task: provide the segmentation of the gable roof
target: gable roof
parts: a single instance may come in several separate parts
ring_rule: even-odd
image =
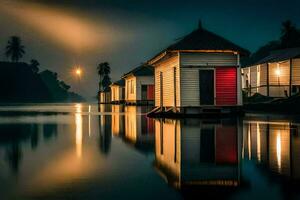
[[[158,54],[153,58],[151,60],[155,59],[157,57],[161,54],[165,52],[172,51],[195,51],[199,50],[208,51],[228,51],[237,52],[244,55],[249,55],[250,53],[249,51],[220,36],[201,27],[200,27],[187,35],[177,42],[169,46]]]
[[[122,79],[123,78],[125,78],[131,75],[136,76],[153,76],[154,74],[154,68],[151,66],[143,64],[143,65],[140,66],[123,75]]]
[[[254,64],[252,65],[257,65],[265,63],[278,62],[294,58],[300,56],[300,48],[291,48],[287,49],[284,49],[273,51],[270,53],[270,55],[262,59]]]
[[[124,79],[120,79],[120,80],[114,82],[109,86],[125,86],[125,80]]]

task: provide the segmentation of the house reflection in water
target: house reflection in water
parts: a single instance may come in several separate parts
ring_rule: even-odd
[[[294,125],[293,123],[285,121],[274,121],[274,122],[259,120],[261,121],[249,121],[245,120],[244,125],[243,138],[244,150],[243,152],[245,159],[253,160],[262,165],[266,166],[272,172],[283,176],[292,179],[300,180],[300,156],[299,158],[300,150],[300,146],[299,125]]]
[[[111,107],[107,105],[103,104],[100,104],[98,108],[98,111],[101,112],[101,115],[99,115],[99,122],[100,120],[99,127],[99,144],[100,152],[104,154],[108,154],[110,151],[112,136],[111,123],[112,125],[112,116],[110,115],[111,109]]]
[[[111,131],[112,129],[112,135],[117,136],[123,137],[125,132],[125,125],[124,120],[125,122],[125,117],[123,113],[124,113],[124,106],[122,105],[112,105],[112,117],[111,122],[112,120],[112,126]]]
[[[130,106],[126,106],[125,111],[125,136],[124,138],[126,142],[128,142],[133,145],[139,150],[145,153],[152,152],[153,152],[154,146],[154,120],[141,113],[145,113],[147,112],[149,108],[145,107]]]
[[[155,120],[155,167],[159,173],[168,183],[181,190],[184,186],[198,185],[203,186],[238,186],[240,183],[240,165],[242,138],[241,127],[236,119],[232,120],[209,121],[189,119],[181,121],[179,120],[165,120]]]

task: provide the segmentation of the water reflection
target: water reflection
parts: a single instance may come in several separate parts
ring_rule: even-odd
[[[235,187],[240,185],[240,155],[239,150],[242,144],[240,139],[241,135],[236,120],[207,121],[190,119],[188,120],[155,120],[155,166],[161,176],[171,185],[179,189],[195,185],[202,186],[230,186]]]
[[[38,147],[40,139],[40,135],[44,137],[42,138],[46,141],[50,139],[57,134],[55,133],[56,125],[54,124],[22,124],[16,123],[13,119],[10,123],[6,124],[0,124],[0,148],[5,148],[5,159],[8,163],[9,167],[13,173],[17,174],[20,166],[23,155],[23,146],[28,142],[29,142],[32,150],[36,150]]]
[[[78,158],[81,158],[82,154],[82,109],[81,104],[76,104],[75,122],[76,130],[76,154]]]
[[[99,146],[100,152],[101,152],[105,155],[109,154],[111,145],[112,134],[111,127],[112,122],[111,121],[112,118],[110,114],[106,114],[108,113],[111,113],[111,107],[103,104],[100,104],[99,107],[99,112],[104,114],[99,115],[99,136],[100,134],[99,141]]]
[[[238,119],[188,119],[184,120],[166,119],[148,119],[145,114],[149,108],[117,105],[109,106],[105,105],[97,106],[82,104],[72,104],[70,113],[65,115],[59,114],[55,115],[7,116],[0,117],[0,199],[98,199],[102,197],[106,199],[116,199],[120,198],[131,199],[139,198],[152,199],[160,198],[171,199],[193,198],[198,197],[230,199],[300,199],[300,149],[299,120],[295,119],[273,118],[261,116],[249,116]]]
[[[125,130],[124,141],[129,143],[130,144],[131,144],[139,151],[146,154],[153,153],[154,147],[154,120],[150,118],[146,117],[146,115],[140,113],[146,113],[148,108],[144,107],[128,106],[125,109]]]
[[[248,149],[248,154],[245,155],[245,159],[254,160],[258,163],[266,166],[273,172],[282,175],[286,176],[293,177],[292,173],[296,170],[300,170],[297,166],[293,166],[296,161],[298,165],[298,157],[299,157],[296,153],[300,147],[299,145],[300,139],[298,132],[299,132],[299,125],[291,123],[287,121],[266,121],[262,120],[258,121],[251,121],[245,120],[244,125],[245,132],[244,133],[244,139],[245,149]]]

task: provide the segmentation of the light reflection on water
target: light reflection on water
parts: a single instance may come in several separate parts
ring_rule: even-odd
[[[80,158],[82,154],[82,133],[83,135],[82,130],[83,132],[82,127],[82,117],[81,112],[82,114],[82,109],[81,104],[77,104],[75,105],[76,107],[75,119],[76,133],[76,153],[78,158]]]
[[[176,199],[202,197],[237,199],[270,198],[274,199],[299,198],[300,191],[296,190],[300,185],[300,125],[298,119],[272,118],[272,116],[247,116],[242,119],[188,119],[184,120],[158,119],[149,119],[144,114],[151,108],[127,106],[115,106],[78,104],[59,105],[66,113],[56,113],[52,109],[58,106],[36,106],[33,110],[53,111],[50,113],[28,113],[32,107],[13,108],[21,112],[0,116],[0,199],[104,199],[140,199],[141,195],[145,199],[163,198],[168,199]]]

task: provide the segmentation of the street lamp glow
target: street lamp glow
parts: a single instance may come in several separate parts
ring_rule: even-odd
[[[80,76],[82,72],[81,69],[78,68],[78,70],[77,68],[75,72],[77,76]]]

